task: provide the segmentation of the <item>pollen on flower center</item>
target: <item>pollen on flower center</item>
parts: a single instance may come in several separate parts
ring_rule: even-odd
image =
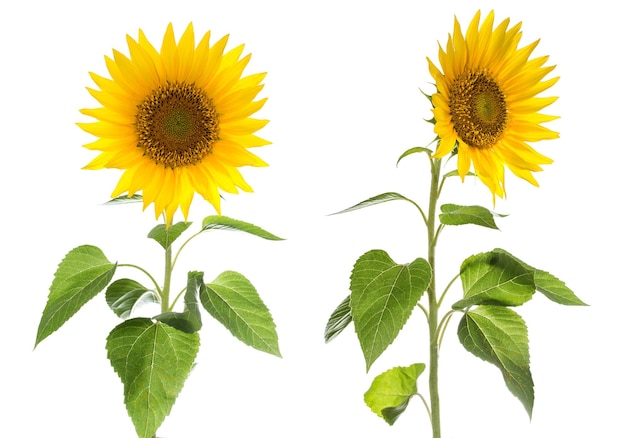
[[[196,164],[210,154],[219,134],[219,123],[218,116],[214,103],[203,90],[192,84],[184,83],[172,83],[168,82],[153,91],[138,107],[136,122],[138,141],[137,147],[143,148],[144,154],[158,164],[173,168],[177,168]]]
[[[457,77],[450,87],[450,99],[449,103],[451,120],[458,135],[468,146],[483,149],[492,147],[500,138],[506,126],[507,118],[507,108],[504,95],[496,82],[485,72],[466,71]]]

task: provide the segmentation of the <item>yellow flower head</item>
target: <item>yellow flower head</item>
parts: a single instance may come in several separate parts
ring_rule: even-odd
[[[84,168],[89,169],[115,168],[125,170],[111,196],[116,197],[125,193],[129,196],[141,191],[145,208],[153,202],[157,218],[163,213],[169,226],[179,206],[186,220],[194,193],[199,193],[220,212],[220,190],[236,194],[239,190],[252,191],[237,168],[243,166],[267,166],[265,162],[250,152],[248,148],[270,144],[253,134],[268,122],[250,117],[264,105],[266,99],[254,100],[263,87],[264,73],[241,77],[251,55],[242,57],[243,44],[225,53],[228,35],[210,47],[208,33],[195,45],[193,27],[190,23],[177,44],[171,23],[166,30],[160,50],[156,50],[140,29],[137,41],[127,35],[129,57],[113,49],[113,58],[104,57],[111,79],[89,73],[99,89],[87,89],[103,107],[92,109],[82,109],[82,113],[98,120],[92,123],[79,123],[80,128],[100,138],[84,147],[102,152]]]
[[[556,83],[559,77],[542,80],[555,66],[543,67],[549,56],[529,59],[532,52],[538,44],[538,40],[522,48],[517,48],[522,35],[520,23],[508,29],[509,19],[504,20],[493,30],[494,16],[493,10],[479,27],[480,11],[475,15],[464,36],[455,17],[454,32],[448,38],[446,49],[439,47],[439,59],[441,71],[428,59],[430,73],[436,82],[437,93],[432,96],[435,125],[434,129],[440,140],[434,157],[441,158],[458,147],[458,170],[462,179],[466,176],[472,163],[477,175],[493,194],[501,197],[505,196],[504,177],[504,164],[517,176],[538,185],[531,172],[542,171],[540,165],[552,163],[551,159],[535,151],[527,142],[558,138],[558,134],[540,125],[558,117],[538,113],[544,108],[555,101],[558,97],[538,97],[536,96]]]

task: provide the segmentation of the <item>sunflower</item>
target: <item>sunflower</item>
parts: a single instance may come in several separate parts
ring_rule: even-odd
[[[197,192],[220,212],[220,191],[237,194],[239,189],[252,191],[237,168],[243,166],[267,166],[265,162],[247,149],[270,143],[254,134],[268,122],[250,117],[264,105],[266,99],[254,100],[263,87],[264,72],[242,77],[243,71],[250,59],[250,55],[242,57],[243,44],[225,53],[228,35],[211,46],[208,31],[195,46],[193,26],[189,25],[177,44],[171,23],[167,28],[159,52],[147,39],[140,29],[137,41],[127,35],[129,57],[113,49],[113,58],[104,57],[111,79],[89,73],[98,88],[87,90],[103,107],[92,109],[82,109],[81,113],[96,118],[95,122],[77,124],[85,131],[98,137],[97,141],[84,145],[88,149],[102,152],[84,168],[89,169],[115,168],[124,170],[111,196],[132,195],[141,192],[144,209],[153,203],[157,219],[163,213],[167,226],[171,224],[175,212],[180,208],[186,221],[193,197]]]
[[[504,20],[493,30],[494,12],[490,12],[480,27],[480,11],[474,16],[464,37],[459,24],[455,17],[453,36],[449,35],[445,50],[439,45],[439,59],[441,71],[428,58],[429,70],[436,83],[437,91],[432,97],[435,131],[439,138],[439,144],[433,156],[440,159],[451,152],[458,152],[458,171],[462,179],[466,176],[472,164],[476,174],[495,196],[503,197],[505,193],[504,178],[504,164],[517,176],[537,186],[537,182],[532,173],[542,170],[541,165],[552,163],[551,159],[535,151],[527,142],[558,138],[558,134],[540,125],[558,117],[538,113],[544,108],[554,102],[558,97],[536,97],[541,93],[556,83],[559,77],[543,80],[556,66],[544,66],[549,56],[528,59],[539,41],[520,48],[518,46],[522,35],[520,23],[508,29],[509,19]]]

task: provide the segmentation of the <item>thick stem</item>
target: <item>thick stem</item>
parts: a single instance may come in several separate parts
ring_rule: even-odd
[[[161,309],[162,313],[170,311],[170,303],[169,305],[170,292],[171,276],[173,267],[172,262],[172,257],[171,246],[166,249],[165,254],[164,284],[161,293]]]
[[[441,438],[440,409],[440,404],[438,386],[438,362],[439,354],[438,333],[437,329],[439,324],[438,317],[439,305],[436,292],[435,271],[435,250],[437,235],[435,230],[436,214],[436,210],[439,192],[439,184],[441,164],[441,159],[432,159],[431,164],[431,184],[427,226],[428,232],[428,261],[432,270],[432,279],[428,289],[429,315],[428,321],[429,325],[429,337],[430,341],[429,356],[429,382],[431,417],[431,421],[433,434],[433,438]]]

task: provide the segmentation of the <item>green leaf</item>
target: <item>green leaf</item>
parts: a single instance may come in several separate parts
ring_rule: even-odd
[[[430,155],[434,152],[430,149],[425,147],[413,147],[404,152],[398,159],[396,165],[397,166],[403,158],[416,153],[426,153],[430,158]]]
[[[532,298],[535,288],[533,273],[512,256],[500,251],[494,251],[486,253],[482,253],[469,257],[463,262],[460,274],[465,298],[451,305],[453,309],[462,309],[473,305],[484,304],[491,304],[507,306],[515,306],[523,304]]]
[[[60,263],[54,276],[47,302],[42,315],[38,329],[35,346],[59,328],[85,304],[106,287],[113,277],[117,265],[109,262],[101,250],[94,246],[85,245],[72,249]]]
[[[107,355],[114,369],[120,377],[124,387],[124,402],[134,425],[139,438],[152,438],[170,411],[190,372],[199,348],[199,337],[197,333],[193,334],[183,332],[161,322],[154,322],[146,318],[134,318],[126,321],[114,328],[108,336],[106,345]]]
[[[327,323],[324,334],[325,342],[328,343],[342,332],[352,321],[350,305],[350,295],[348,295],[332,313]]]
[[[350,288],[351,292],[350,303],[355,327],[365,359],[367,370],[394,340],[408,319],[417,303],[430,283],[432,275],[430,266],[426,260],[419,258],[409,264],[396,264],[384,250],[372,250],[361,256],[355,264],[352,272]]]
[[[421,375],[425,368],[425,364],[419,363],[404,367],[396,367],[386,371],[376,377],[373,381],[370,387],[364,396],[365,403],[376,414],[385,420],[388,424],[393,425],[399,416],[405,411],[412,396],[417,394],[417,378]]]
[[[535,285],[536,289],[548,298],[556,303],[564,305],[586,306],[588,305],[578,298],[571,289],[566,286],[565,283],[546,271],[539,270],[529,265],[515,257],[503,249],[495,249],[494,251],[506,254],[509,256],[514,258],[525,267],[533,272]]]
[[[462,206],[451,204],[445,204],[441,206],[442,213],[439,217],[442,224],[447,225],[454,225],[473,224],[493,229],[498,229],[494,220],[494,213],[483,207],[479,206]]]
[[[201,329],[202,325],[200,310],[198,303],[199,296],[207,289],[203,281],[203,272],[192,271],[188,273],[188,282],[184,297],[184,308],[183,312],[166,312],[154,317],[154,319],[165,323],[186,333],[195,333]]]
[[[231,271],[225,271],[204,289],[200,291],[200,299],[203,306],[213,317],[221,323],[239,340],[255,349],[281,357],[278,344],[278,335],[270,312],[261,299],[253,285],[241,274]]]
[[[456,177],[456,176],[460,177],[460,175],[457,168],[453,170],[448,172],[443,176],[444,179],[450,177]],[[467,172],[466,176],[477,176],[472,172]],[[503,217],[506,215],[501,215],[499,216]]]
[[[352,206],[348,208],[332,214],[333,215],[345,213],[357,210],[363,208],[387,202],[391,201],[400,200],[406,201],[412,204],[418,208],[420,208],[415,202],[410,199],[403,196],[398,193],[392,192],[388,192],[373,197]]]
[[[458,332],[458,336],[461,343],[469,352],[482,359],[497,366],[501,371],[509,391],[521,401],[529,416],[531,418],[534,401],[534,386],[530,370],[530,361],[527,330],[526,326],[522,318],[510,308],[498,306],[479,306],[467,312],[460,321]]]
[[[106,202],[105,205],[116,205],[121,204],[134,203],[143,202],[142,195],[137,194],[131,195],[133,196],[122,195],[112,199]]]
[[[168,249],[171,245],[183,232],[187,230],[192,223],[190,222],[180,222],[175,224],[174,224],[167,228],[165,224],[160,224],[156,226],[149,232],[148,237],[153,239],[159,243],[164,249]]]
[[[241,231],[263,238],[269,240],[285,240],[255,225],[242,221],[223,216],[207,216],[203,221],[202,227],[202,231],[205,231],[213,229],[217,229]]]
[[[160,303],[159,296],[153,291],[148,289],[136,281],[129,279],[119,279],[109,285],[106,291],[105,296],[108,305],[119,318],[126,319],[130,318],[134,311],[145,304],[152,303]]]

